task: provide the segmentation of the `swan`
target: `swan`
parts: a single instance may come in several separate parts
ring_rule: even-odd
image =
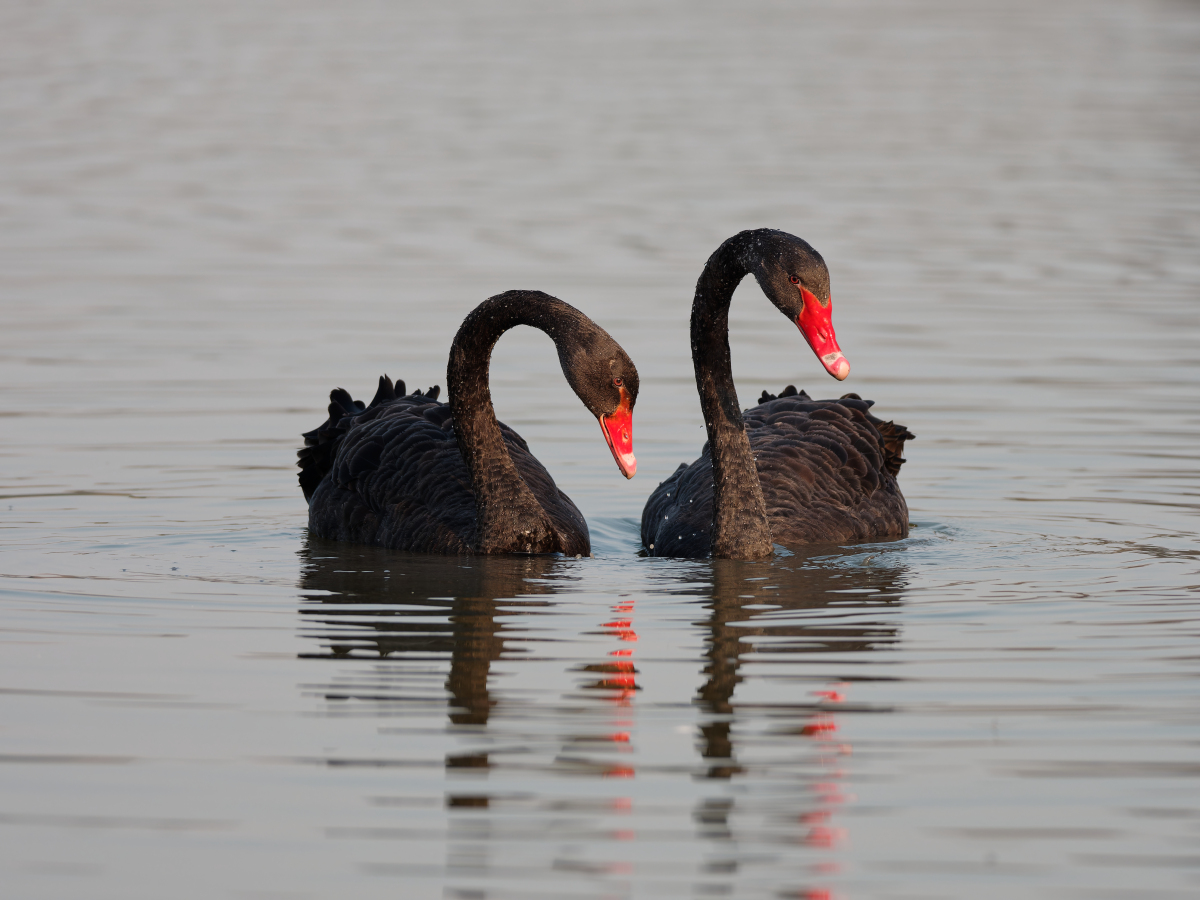
[[[542,330],[554,341],[567,382],[598,421],[621,473],[632,479],[638,466],[632,448],[632,414],[639,387],[637,369],[622,348],[590,318],[559,299],[538,291],[508,291],[485,300],[466,317],[452,343],[447,370],[448,404],[438,403],[439,387],[405,396],[405,384],[382,375],[375,398],[367,406],[340,388],[330,393],[329,419],[318,428],[303,435],[306,446],[298,452],[299,481],[309,505],[309,531],[320,537],[420,552],[450,554],[543,554],[591,555],[589,535],[585,519],[514,430],[497,421],[488,385],[492,348],[505,330],[525,324]]]
[[[797,326],[827,371],[840,381],[849,374],[849,365],[838,345],[832,324],[828,269],[819,253],[802,239],[778,230],[762,229],[742,232],[724,242],[709,258],[698,281],[691,316],[692,357],[708,438],[700,457],[690,465],[684,463],[650,495],[642,514],[641,535],[646,554],[660,556],[767,559],[775,544],[791,547],[805,544],[905,537],[908,532],[908,509],[897,482],[905,440],[915,437],[904,428],[869,414],[872,403],[849,393],[837,400],[815,401],[789,384],[778,396],[764,392],[757,406],[742,413],[733,383],[728,338],[728,311],[734,290],[745,275],[752,273],[771,302]]]

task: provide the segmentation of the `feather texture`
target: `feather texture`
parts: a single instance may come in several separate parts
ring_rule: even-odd
[[[321,537],[420,552],[470,554],[479,542],[476,500],[470,477],[455,440],[453,416],[449,405],[437,402],[438,388],[389,399],[381,386],[392,383],[384,376],[374,402],[365,409],[340,388],[331,395],[330,420],[305,436],[307,447],[300,451],[301,485],[315,483],[310,498],[310,529]],[[499,422],[505,446],[522,479],[529,486],[560,535],[569,540],[565,552],[590,553],[586,523],[574,503],[558,489],[550,475],[529,450],[528,445],[514,430]]]
[[[485,300],[465,318],[451,345],[448,366],[448,404],[439,403],[439,387],[404,395],[405,385],[382,376],[371,404],[364,404],[339,387],[331,393],[326,423],[304,435],[305,445],[298,453],[299,481],[309,505],[309,530],[320,537],[419,552],[441,553],[590,555],[590,540],[584,517],[532,454],[523,438],[496,419],[489,388],[489,366],[494,344],[510,328],[526,324],[544,331],[554,341],[563,372],[575,393],[601,424],[619,411],[630,417],[639,386],[636,368],[620,346],[590,318],[562,301],[538,291],[508,291]]]
[[[832,543],[902,537],[908,533],[908,510],[896,480],[905,441],[914,438],[904,427],[880,420],[868,411],[873,404],[851,393],[838,400],[814,401],[790,385],[777,396],[764,393],[761,404],[742,413],[761,486],[773,542],[788,547],[824,542]],[[710,446],[706,442],[699,460],[681,466],[650,495],[642,519],[642,542],[651,555],[698,557],[709,554],[713,522],[713,478]]]

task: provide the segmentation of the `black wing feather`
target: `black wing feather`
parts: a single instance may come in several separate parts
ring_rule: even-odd
[[[309,527],[317,536],[421,552],[472,553],[478,542],[476,507],[470,477],[455,441],[451,408],[437,401],[439,386],[403,396],[404,384],[382,377],[375,397],[367,407],[340,388],[332,392],[328,421],[304,436],[306,446],[298,452],[299,480],[310,506]],[[560,534],[574,535],[572,545],[588,548],[587,526],[580,511],[560,490],[517,432],[500,422],[500,430],[514,464]]]
[[[760,478],[773,540],[784,547],[902,537],[908,534],[908,510],[896,481],[905,441],[914,437],[906,428],[870,415],[872,403],[851,393],[838,400],[814,401],[790,385],[776,396],[764,392],[759,405],[744,412],[747,433]],[[710,452],[707,443],[699,459],[690,465],[684,464],[654,491],[646,504],[642,521],[642,543],[652,555],[697,557],[709,554],[712,523],[713,484]]]

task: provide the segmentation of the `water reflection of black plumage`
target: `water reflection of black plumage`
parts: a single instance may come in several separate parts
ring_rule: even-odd
[[[320,647],[303,654],[306,658],[446,662],[450,668],[443,685],[452,697],[451,721],[462,724],[486,724],[494,703],[488,689],[489,666],[506,652],[506,625],[496,622],[499,610],[519,607],[533,611],[550,603],[558,581],[568,577],[564,559],[550,556],[451,558],[412,554],[310,537],[302,551],[305,635]],[[746,662],[794,661],[795,654],[847,654],[884,648],[900,639],[894,619],[875,614],[900,602],[905,585],[904,568],[846,556],[842,550],[823,557],[789,557],[758,563],[714,559],[663,572],[662,590],[674,594],[671,582],[682,580],[688,592],[703,596],[709,616],[696,624],[707,630],[703,681],[694,699],[710,718],[701,726],[704,758],[713,761],[712,777],[729,776],[736,768],[730,729],[740,707],[734,698]],[[327,699],[390,702],[433,702],[427,678],[420,694],[380,669],[359,669],[352,678],[327,688]],[[807,697],[787,706],[804,715],[821,705]],[[848,672],[846,681],[868,677]]]
[[[893,550],[874,556],[871,548],[830,548],[827,556],[785,557],[763,562],[720,560],[659,566],[648,572],[651,593],[686,597],[707,614],[693,625],[704,632],[702,680],[692,698],[698,713],[698,765],[685,766],[705,786],[690,809],[702,839],[718,842],[713,849],[721,861],[736,840],[756,844],[785,839],[815,848],[833,848],[845,835],[836,813],[842,801],[840,755],[850,750],[837,733],[842,714],[881,711],[847,701],[842,683],[881,678],[873,659],[901,638],[895,608],[902,602],[907,577]],[[304,657],[345,662],[319,689],[334,710],[341,701],[356,700],[346,714],[386,715],[416,712],[447,717],[468,737],[494,731],[497,699],[488,684],[493,663],[502,658],[517,662],[533,636],[530,617],[547,610],[580,574],[580,563],[556,557],[490,557],[463,559],[408,554],[311,538],[303,550],[304,635],[316,646]],[[542,771],[625,779],[641,773],[639,746],[663,739],[652,724],[629,735],[615,719],[599,734],[576,718],[537,737],[522,727],[523,766],[544,766]],[[494,746],[486,740],[445,754],[446,770],[483,772],[497,765]],[[573,669],[604,674],[601,706],[610,707],[620,679],[636,672],[627,646],[617,659]],[[445,795],[447,808],[492,808],[496,794],[460,784]],[[533,794],[500,799],[514,808],[560,812],[578,799]],[[637,640],[632,625],[633,598],[612,607],[619,618],[604,625],[623,640]],[[768,790],[730,793],[730,780]],[[603,803],[586,807],[585,817],[610,811]],[[613,809],[630,809],[626,797],[613,800]],[[623,748],[633,755],[617,761],[611,754]],[[625,718],[636,725],[636,700]],[[713,865],[738,866],[736,855]],[[677,708],[690,689],[667,703]],[[689,643],[686,632],[671,643]]]
[[[380,660],[401,657],[407,661],[450,661],[450,671],[444,686],[452,696],[451,720],[458,724],[486,724],[493,704],[488,688],[489,667],[505,650],[504,626],[495,621],[499,606],[543,606],[537,595],[553,592],[553,581],[564,560],[548,556],[455,558],[412,554],[310,537],[301,553],[303,564],[301,587],[308,601],[302,609],[306,636],[318,643],[321,649],[303,654],[306,658]],[[412,680],[398,681],[391,672],[358,670],[348,681],[327,687],[326,699],[389,702],[430,702],[428,688],[414,696]]]
[[[728,778],[742,771],[735,758],[732,730],[738,714],[748,706],[735,701],[735,689],[743,680],[742,669],[749,656],[763,662],[793,660],[796,654],[840,655],[887,648],[899,640],[899,626],[876,613],[900,603],[905,585],[903,568],[896,566],[862,565],[840,554],[823,557],[792,557],[759,564],[715,559],[704,566],[711,575],[708,619],[702,623],[707,629],[705,680],[697,693],[697,704],[709,715],[701,725],[702,755],[709,763],[707,778]],[[809,717],[829,705],[819,698],[805,694],[788,703],[771,705],[764,713]],[[847,672],[843,681],[863,680],[864,675]],[[828,659],[820,670],[829,671]]]

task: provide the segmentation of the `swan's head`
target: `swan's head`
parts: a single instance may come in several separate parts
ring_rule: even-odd
[[[804,240],[784,232],[764,229],[751,233],[744,261],[747,269],[753,273],[761,288],[776,307],[795,323],[822,364],[831,375],[840,381],[848,377],[850,366],[838,345],[831,318],[832,308],[828,270],[821,255]]]
[[[576,328],[569,341],[560,346],[560,361],[568,381],[583,403],[599,421],[606,442],[622,474],[628,479],[636,475],[637,463],[632,444],[632,414],[639,390],[639,377],[635,366],[623,349],[602,329],[589,319]]]
[[[628,369],[617,360],[611,360],[614,373],[609,385],[616,390],[616,402],[607,413],[597,414],[606,441],[621,472],[629,480],[636,474],[637,464],[632,445],[632,411],[638,388],[638,375],[631,362],[626,358]]]

